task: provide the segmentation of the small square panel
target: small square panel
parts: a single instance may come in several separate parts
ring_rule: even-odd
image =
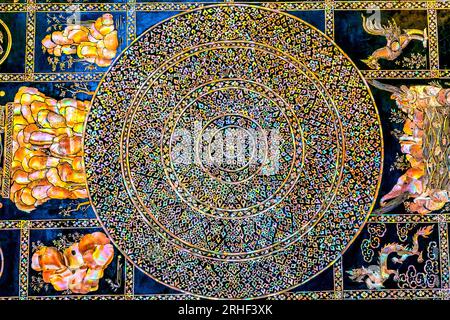
[[[367,223],[359,236],[345,253],[343,258],[344,278],[344,290],[389,289],[423,289],[440,288],[439,241],[438,225],[431,223]]]
[[[77,259],[70,257],[70,255],[78,256],[77,248],[72,245],[80,241],[83,236],[89,234],[96,232],[104,232],[99,228],[91,228],[89,229],[42,229],[30,231],[30,255],[29,259],[30,263],[29,270],[29,296],[36,296],[71,295],[81,294],[78,292],[74,292],[70,290],[58,290],[50,283],[44,282],[42,272],[34,271],[31,264],[33,253],[37,251],[39,247],[43,246],[56,248],[60,253],[65,255],[64,263],[67,264],[67,261],[71,260],[71,270],[76,270]],[[115,247],[114,250],[114,257],[110,264],[104,269],[103,274],[99,281],[97,290],[92,291],[86,294],[93,295],[119,295],[124,293],[125,266],[125,259]],[[80,253],[86,254],[80,247]]]
[[[363,11],[345,11],[335,10],[335,41],[353,61],[359,69],[377,69],[376,64],[381,70],[404,69],[424,70],[428,68],[428,45],[427,41],[422,41],[424,33],[427,27],[427,12],[423,10],[407,11],[409,10],[395,11],[380,10],[374,13]],[[411,37],[418,40],[410,40],[409,43],[397,41],[399,35],[405,35],[406,32],[411,33]],[[370,60],[372,56],[377,56],[376,63],[372,63],[362,60]],[[389,48],[387,38],[393,39]],[[366,28],[364,28],[364,21],[363,16],[366,17]],[[397,56],[392,52],[402,52]]]
[[[35,72],[56,72],[60,73],[75,72],[105,72],[107,69],[126,46],[126,12],[82,12],[71,11],[67,12],[36,12],[35,64]],[[104,25],[99,27],[98,19],[101,19],[105,15],[111,15],[114,26],[114,30],[107,34],[107,28],[111,28]],[[105,51],[106,40],[111,42],[111,48],[117,47],[116,50]],[[114,37],[107,37],[117,30],[117,46],[112,44]],[[89,34],[86,39],[80,30]],[[99,32],[96,28],[103,28],[103,34]],[[97,44],[102,40],[105,44]],[[97,21],[97,27],[94,26]],[[114,55],[112,51],[116,52]]]

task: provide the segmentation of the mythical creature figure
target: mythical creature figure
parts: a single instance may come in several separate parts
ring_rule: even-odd
[[[94,291],[98,289],[99,280],[103,277],[104,271],[114,258],[114,249],[109,240],[103,232],[95,232],[83,236],[80,241],[73,244],[61,253],[57,248],[41,246],[33,255],[32,260],[32,269],[36,271],[41,271],[44,282],[52,284],[56,291],[60,291],[69,290],[75,293],[85,294]]]
[[[392,92],[392,97],[402,112],[407,116],[403,129],[403,135],[399,138],[402,152],[406,154],[406,158],[411,167],[398,179],[397,183],[389,193],[382,197],[380,205],[386,208],[395,206],[410,198],[414,198],[413,202],[406,204],[409,210],[416,213],[424,214],[441,209],[450,199],[450,130],[449,126],[450,116],[450,89],[445,89],[435,84],[431,85],[405,86],[397,87],[373,81],[370,83],[380,89]]]
[[[419,229],[414,235],[412,241],[412,247],[396,243],[387,244],[381,249],[377,265],[370,265],[367,267],[358,268],[348,271],[349,277],[352,280],[360,283],[365,282],[365,283],[369,289],[380,289],[384,288],[384,282],[389,279],[391,275],[394,275],[394,281],[398,281],[399,277],[398,270],[390,269],[388,267],[389,256],[393,254],[397,255],[392,258],[392,262],[402,264],[409,256],[418,256],[417,261],[422,264],[423,258],[422,253],[419,249],[419,237],[427,238],[433,232],[433,226],[431,225]]]
[[[377,35],[386,37],[387,42],[385,47],[375,50],[368,58],[361,61],[368,65],[372,69],[381,69],[378,60],[381,59],[389,60],[391,61],[397,59],[402,53],[404,48],[413,40],[417,40],[422,42],[424,48],[427,48],[427,33],[426,29],[422,30],[414,29],[404,29],[403,33],[394,20],[389,21],[388,25],[382,26],[377,19],[369,19],[362,15],[363,23],[363,27],[366,32],[373,35]]]

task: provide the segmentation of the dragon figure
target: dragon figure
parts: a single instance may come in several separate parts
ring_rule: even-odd
[[[360,60],[368,65],[372,69],[381,69],[378,60],[383,59],[392,61],[398,58],[402,53],[404,48],[413,40],[422,41],[423,47],[426,48],[428,38],[426,29],[422,30],[414,29],[404,29],[403,33],[394,20],[389,21],[388,25],[382,26],[378,20],[374,19],[369,19],[362,15],[363,23],[363,27],[366,32],[372,35],[384,36],[387,42],[385,47],[376,50],[366,59]]]
[[[391,275],[394,275],[394,281],[398,281],[399,277],[398,270],[390,269],[388,267],[389,256],[392,254],[398,255],[392,258],[392,262],[402,264],[409,256],[418,256],[417,261],[422,264],[423,258],[422,253],[419,249],[419,237],[427,238],[433,232],[433,226],[431,225],[419,229],[413,236],[412,247],[396,243],[387,244],[381,249],[378,261],[378,265],[370,265],[367,267],[358,268],[348,271],[349,277],[352,280],[360,283],[365,282],[365,283],[369,289],[380,289],[384,288],[384,282],[389,279]]]

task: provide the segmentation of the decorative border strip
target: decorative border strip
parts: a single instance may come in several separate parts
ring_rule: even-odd
[[[69,73],[66,72],[62,73],[34,73],[34,81],[53,82],[70,82],[74,81],[75,82],[80,81],[84,82],[89,81],[100,81],[105,73],[103,72],[89,72]],[[1,79],[1,74],[0,77]]]
[[[381,10],[414,10],[420,9],[425,10],[429,8],[429,1],[408,1],[410,2],[402,1],[336,1],[335,10],[358,10],[373,9],[375,8]],[[447,3],[447,6],[450,7],[450,4]]]
[[[3,3],[1,4],[0,5],[0,12],[13,13],[22,12],[26,12],[27,10],[27,4],[19,3]]]
[[[356,299],[356,300],[391,299],[442,299],[448,294],[448,290],[436,289],[400,289],[394,290],[354,290],[344,291],[344,300],[351,300]]]
[[[412,223],[410,222],[417,223],[437,223],[445,221],[450,222],[450,213],[441,213],[439,214],[428,214],[424,215],[412,214],[374,214],[370,215],[369,219],[368,219],[367,223]]]
[[[87,228],[101,228],[100,222],[96,219],[66,219],[62,220],[30,220],[30,229],[66,229]]]
[[[385,289],[381,290],[343,290],[343,297],[339,300],[364,300],[397,299],[449,299],[449,290],[437,289],[417,289],[413,290],[405,289]],[[289,292],[269,297],[268,300],[330,300],[334,298],[335,291],[306,291],[304,292]]]
[[[303,291],[299,292],[288,292],[281,294],[274,295],[267,298],[269,300],[331,300],[335,299],[335,292],[333,291]]]
[[[19,220],[0,220],[0,231],[3,230],[14,230],[21,229],[21,224],[23,223]]]
[[[342,299],[343,297],[344,285],[343,283],[344,279],[343,260],[341,256],[333,265],[333,275],[334,287],[335,299]]]
[[[60,219],[56,220],[26,220],[27,225],[29,230],[50,229],[66,229],[89,228],[101,228],[100,222],[96,219]],[[21,220],[0,220],[0,230],[21,229],[25,221]]]
[[[448,222],[439,222],[439,242],[440,258],[440,262],[441,288],[449,290],[450,288],[450,270],[449,251]]]
[[[259,3],[260,6],[278,10],[285,11],[311,11],[324,10],[326,7],[325,1],[309,2],[311,1],[303,1],[299,2],[267,2]],[[252,2],[238,1],[235,2],[242,3],[250,3]]]
[[[128,300],[129,299],[133,299],[134,293],[134,267],[132,263],[127,259],[125,257],[125,276],[124,293]]]
[[[433,9],[429,9],[427,12],[428,34],[428,38],[429,38],[428,42],[429,58],[429,69],[439,71],[439,56],[438,33],[438,25],[437,10]]]
[[[135,0],[129,0],[128,4],[127,15],[127,45],[130,45],[131,42],[136,39],[136,5]]]
[[[20,258],[19,269],[19,297],[22,301],[28,299],[28,285],[29,263],[29,242],[30,238],[29,221],[21,221],[20,244],[20,253],[19,260]]]
[[[325,3],[325,34],[331,38],[332,39],[334,39],[334,0],[326,0]]]
[[[366,79],[424,79],[433,78],[434,74],[429,70],[360,70],[363,75]]]
[[[104,73],[102,72],[77,72],[73,73],[29,73],[28,75],[23,73],[0,73],[0,82],[25,82],[29,81],[42,82],[74,82],[81,81],[79,82],[94,81],[100,81]]]
[[[448,1],[446,0],[440,0],[436,1],[433,1],[433,8],[438,9],[449,9],[450,5]]]
[[[19,300],[19,297],[15,296],[10,296],[8,297],[0,297],[0,301],[10,301]]]
[[[381,10],[418,10],[437,9],[441,10],[450,9],[450,3],[446,1],[391,1],[335,1],[334,6],[334,10],[363,10],[376,7]],[[187,10],[217,3],[215,2],[181,2],[177,3],[163,2],[152,2],[141,2],[136,4],[136,11],[178,11]],[[320,10],[325,8],[325,1],[313,1],[283,2],[261,2],[257,4],[259,5],[281,10]],[[127,5],[134,2],[130,0],[126,3],[76,3],[80,11],[89,11],[93,12],[106,11],[126,11],[128,7]],[[55,12],[64,11],[69,6],[73,5],[73,3],[37,3],[32,5],[36,12]],[[28,8],[28,4],[18,3],[2,3],[0,6],[0,12],[26,12]],[[230,2],[256,4],[255,2],[243,1],[222,1],[225,2]]]
[[[24,82],[25,80],[25,74],[23,73],[0,73],[0,82]]]
[[[125,295],[62,295],[60,296],[29,296],[28,299],[31,300],[125,300],[130,298]],[[157,294],[153,295],[134,295],[131,300],[201,300],[198,298],[190,295],[182,294]]]
[[[25,50],[25,77],[27,81],[32,81],[33,79],[34,66],[35,54],[35,39],[36,19],[36,15],[35,8],[34,4],[29,3],[27,6],[26,27]]]
[[[142,3],[143,2],[135,4],[136,11],[142,12],[161,11],[183,11],[195,9],[203,6],[216,4],[217,3],[197,2],[198,3],[192,2],[166,2],[168,3],[161,2],[150,2]]]
[[[5,117],[4,130],[4,139],[3,160],[3,164],[1,180],[1,198],[9,198],[10,190],[11,172],[12,154],[12,141],[13,129],[12,125],[13,121],[13,103],[7,103],[5,107],[4,113]]]
[[[437,299],[448,300],[450,297],[450,291],[445,289],[421,289],[417,290],[354,290],[344,291],[344,296],[341,300],[371,300],[394,299],[412,300],[431,299]],[[28,300],[128,300],[200,300],[200,298],[191,295],[183,294],[157,294],[155,295],[135,295],[131,297],[126,295],[72,295],[50,296],[28,296]],[[267,300],[330,300],[334,299],[334,291],[304,291],[302,292],[289,292],[268,297]],[[13,296],[11,297],[0,297],[0,300],[17,300],[21,298]]]
[[[78,10],[85,12],[114,11],[127,11],[127,3],[40,3],[35,5],[36,12],[61,12],[66,11],[67,8],[73,5],[76,5]]]

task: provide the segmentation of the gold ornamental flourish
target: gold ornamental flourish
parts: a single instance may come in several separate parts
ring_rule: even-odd
[[[0,249],[0,277],[1,279],[4,269],[4,257],[3,252],[1,246]]]
[[[2,26],[6,33],[7,42],[7,46],[4,54],[0,59],[0,65],[5,61],[9,54],[11,50],[12,44],[12,36],[10,31],[6,24],[5,24],[3,20],[0,19],[0,25]]]

